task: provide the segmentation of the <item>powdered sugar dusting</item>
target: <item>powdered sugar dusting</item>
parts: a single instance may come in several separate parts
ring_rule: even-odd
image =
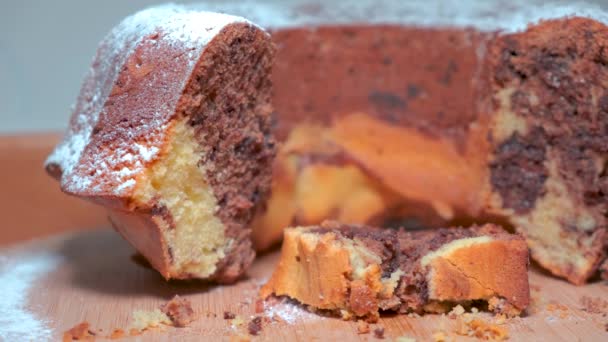
[[[116,83],[128,59],[139,45],[146,41],[152,46],[170,46],[178,53],[188,57],[184,78],[174,80],[178,89],[183,89],[186,81],[206,44],[213,38],[228,24],[238,22],[249,22],[242,18],[229,15],[190,10],[182,6],[170,4],[144,10],[126,18],[108,34],[100,44],[96,56],[86,77],[75,106],[70,125],[64,139],[47,159],[46,165],[62,170],[62,186],[64,190],[71,193],[104,196],[110,188],[114,195],[121,195],[134,186],[136,177],[148,163],[158,156],[163,135],[177,102],[165,103],[164,108],[152,108],[152,103],[147,108],[144,103],[139,109],[146,109],[147,113],[118,112],[122,118],[137,114],[149,119],[137,123],[138,129],[147,131],[146,139],[128,135],[117,141],[110,136],[101,138],[112,142],[111,146],[90,146],[95,126],[108,115],[108,100],[112,97],[118,98],[114,102],[124,101],[120,86],[117,93]],[[156,84],[152,82],[149,87],[158,87],[166,91],[164,82]],[[126,96],[137,97],[137,92]]]
[[[283,299],[277,302],[269,304],[265,303],[264,311],[266,316],[272,319],[283,321],[289,324],[294,324],[300,322],[304,320],[312,320],[319,319],[319,316],[312,313],[308,311],[299,304],[291,300]]]
[[[125,181],[121,184],[117,186],[116,191],[118,193],[120,193],[126,189],[127,189],[131,188],[135,186],[136,182],[133,178],[132,178]]]
[[[50,340],[53,331],[49,328],[49,322],[39,317],[27,309],[28,293],[34,282],[56,267],[60,261],[59,256],[47,254],[36,254],[14,259],[5,257],[0,257],[0,291],[3,297],[0,301],[0,341],[39,341]]]
[[[342,0],[325,1],[321,0],[243,0],[236,2],[228,2],[221,0],[209,0],[199,5],[201,9],[231,13],[244,16],[261,25],[268,28],[295,27],[305,25],[346,24],[355,22],[401,24],[421,26],[470,26],[486,31],[502,30],[508,32],[523,30],[531,23],[535,23],[542,19],[548,19],[574,15],[592,18],[608,24],[608,15],[596,4],[580,1],[556,0],[552,1],[536,0],[514,0],[510,1],[494,0],[481,1],[427,0],[422,3],[418,1],[370,0],[360,0],[356,1]]]
[[[140,155],[144,161],[148,161],[152,160],[154,156],[158,153],[159,149],[157,147],[151,146],[153,147],[149,147],[139,144],[135,145]]]

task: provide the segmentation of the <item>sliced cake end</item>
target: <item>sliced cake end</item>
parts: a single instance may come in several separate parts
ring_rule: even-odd
[[[279,264],[270,280],[260,291],[263,298],[271,295],[291,297],[315,310],[328,310],[340,314],[343,318],[357,317],[376,320],[380,310],[392,310],[402,312],[447,312],[456,304],[470,305],[475,301],[485,301],[489,310],[510,315],[519,315],[529,304],[528,267],[528,249],[524,239],[516,235],[511,235],[492,225],[478,227],[443,229],[415,233],[395,230],[381,230],[363,226],[350,226],[333,223],[325,223],[321,226],[289,228],[285,232],[285,239]]]

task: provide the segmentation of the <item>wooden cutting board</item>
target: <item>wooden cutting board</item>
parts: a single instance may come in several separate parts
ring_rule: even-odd
[[[91,230],[107,223],[102,209],[62,194],[57,183],[42,171],[43,160],[59,138],[60,134],[31,134],[14,136],[0,136],[0,215],[2,222],[0,235],[0,341],[31,341],[60,340],[66,330],[86,320],[100,339],[116,328],[126,329],[131,322],[133,310],[153,310],[176,294],[190,299],[200,318],[189,327],[148,331],[141,335],[118,340],[184,341],[228,340],[247,331],[246,326],[252,315],[277,318],[264,323],[262,333],[253,340],[375,340],[373,333],[358,335],[356,323],[315,315],[292,303],[268,306],[262,314],[255,314],[258,287],[270,276],[278,257],[278,251],[259,256],[249,273],[249,278],[231,286],[219,286],[196,282],[165,282],[156,272],[133,261],[134,250],[111,229]],[[576,287],[533,270],[530,275],[534,300],[528,316],[508,322],[505,326],[512,340],[585,341],[608,341],[607,316],[582,311],[581,297],[608,299],[608,284],[598,282],[582,287]],[[386,315],[372,329],[383,327],[387,341],[403,335],[425,342],[435,333],[442,331],[450,337],[463,338],[454,334],[458,320],[436,315],[421,317]],[[222,319],[225,311],[233,312],[245,321],[244,326],[234,326],[232,321]],[[24,244],[14,245],[19,241],[36,237],[40,239]],[[479,315],[490,322],[491,314]],[[80,232],[56,234],[74,229]],[[567,310],[556,309],[558,304]]]
[[[200,318],[187,328],[168,327],[146,331],[138,336],[128,336],[119,340],[172,341],[229,340],[241,334],[247,335],[247,322],[255,315],[266,317],[261,334],[252,340],[375,340],[373,330],[380,326],[385,329],[385,340],[393,340],[401,335],[421,341],[429,341],[434,333],[442,331],[448,336],[457,340],[466,339],[454,333],[459,320],[439,315],[427,315],[423,317],[410,317],[402,315],[387,315],[382,317],[378,324],[372,325],[370,334],[358,334],[356,323],[309,313],[299,306],[289,303],[282,303],[266,306],[263,313],[255,314],[258,288],[270,275],[278,258],[278,251],[259,256],[249,273],[249,278],[230,286],[221,286],[191,281],[166,282],[154,271],[134,261],[132,248],[110,229],[66,234],[0,249],[0,295],[5,298],[0,300],[0,340],[13,341],[38,340],[61,340],[64,331],[83,321],[88,322],[99,339],[110,334],[114,328],[128,328],[133,310],[153,310],[176,294],[190,299]],[[600,281],[580,288],[533,270],[530,274],[533,302],[527,316],[509,321],[503,325],[508,331],[511,340],[584,341],[608,341],[606,307],[603,314],[584,311],[581,302],[583,296],[608,300],[608,285]],[[234,313],[245,321],[244,325],[238,326],[223,317],[225,310]],[[488,314],[476,314],[489,322],[495,318]]]

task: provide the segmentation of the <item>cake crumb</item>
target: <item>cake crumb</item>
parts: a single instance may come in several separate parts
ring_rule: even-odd
[[[90,330],[90,324],[86,321],[78,324],[73,327],[67,331],[63,335],[63,342],[68,342],[76,340],[77,341],[93,341],[96,334]]]
[[[359,320],[358,322],[357,320],[357,330],[358,334],[368,334],[370,331],[370,327],[368,323],[363,320]]]
[[[443,331],[436,331],[431,336],[434,342],[446,342],[447,340],[447,336],[445,332]]]
[[[161,325],[172,325],[171,319],[164,313],[159,310],[161,309],[156,309],[151,311],[139,310],[135,310],[132,314],[133,319],[130,326],[131,333],[134,330],[141,332],[150,328],[158,327]]]
[[[457,328],[455,332],[459,335],[473,337],[481,339],[500,340],[505,340],[509,338],[507,329],[496,324],[492,324],[478,318],[475,318],[471,320],[460,320]]]
[[[465,309],[461,306],[463,305],[457,305],[448,313],[448,317],[451,319],[455,319],[456,317],[461,315],[465,313]]]
[[[494,319],[495,324],[502,325],[506,323],[506,319],[507,319],[506,315],[502,314],[499,314],[495,316]]]
[[[378,339],[384,339],[384,337],[385,329],[381,327],[374,329],[374,336]]]
[[[114,329],[112,333],[110,334],[109,338],[112,339],[118,339],[122,338],[126,336],[125,331],[122,329]]]
[[[353,317],[353,316],[349,311],[342,309],[340,310],[340,314],[343,320],[347,321],[352,319]]]
[[[133,329],[130,329],[130,336],[138,336],[142,334],[142,331],[139,330],[135,328],[131,328]]]
[[[255,313],[258,314],[263,313],[264,311],[264,301],[262,299],[258,299],[255,303]]]
[[[475,314],[479,313],[479,309],[475,307],[472,307],[471,309],[471,313]]]
[[[262,317],[258,316],[256,317],[255,317],[249,322],[248,327],[248,331],[250,335],[258,336],[257,335],[262,331]]]
[[[546,309],[551,312],[556,311],[567,311],[568,309],[568,307],[553,301],[548,304],[547,305]]]
[[[226,320],[231,320],[235,318],[237,316],[233,313],[228,311],[225,311],[223,315],[223,318]]]
[[[233,328],[237,328],[241,326],[245,323],[244,319],[240,316],[236,315],[231,321],[231,324]]]
[[[416,339],[411,337],[405,336],[400,336],[395,339],[395,342],[416,342]]]
[[[161,312],[167,315],[175,327],[185,327],[195,320],[195,315],[191,303],[188,299],[182,298],[177,295],[175,295],[170,301],[160,307]]]
[[[236,335],[232,335],[230,338],[230,342],[247,342],[251,341],[251,338],[247,335],[242,334],[238,334]]]
[[[608,301],[605,300],[599,297],[592,297],[584,295],[585,296],[580,297],[580,302],[582,306],[582,310],[592,314],[599,314],[608,312]]]

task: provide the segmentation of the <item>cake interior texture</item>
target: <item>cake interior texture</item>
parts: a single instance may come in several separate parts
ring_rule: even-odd
[[[541,21],[515,32],[484,31],[471,28],[346,24],[320,25],[313,30],[301,27],[282,27],[271,30],[279,51],[272,76],[275,89],[273,100],[277,114],[276,136],[283,141],[274,166],[273,188],[267,211],[255,218],[253,239],[258,249],[264,249],[281,239],[283,227],[317,224],[328,218],[350,223],[417,228],[495,222],[517,230],[526,237],[533,259],[550,272],[580,285],[592,276],[606,257],[606,156],[608,143],[606,98],[608,29],[603,22],[581,17],[565,17]],[[343,195],[346,188],[352,189],[352,196]],[[298,87],[292,87],[294,76],[299,80]]]
[[[266,197],[270,181],[271,164],[274,153],[274,144],[269,128],[271,110],[269,70],[271,66],[272,47],[268,42],[269,38],[263,31],[246,24],[235,24],[225,28],[217,38],[208,45],[183,93],[163,155],[139,180],[134,199],[142,204],[153,203],[153,211],[159,209],[162,234],[170,257],[172,276],[180,278],[211,278],[228,283],[243,273],[255,255],[251,247],[249,222]]]
[[[194,129],[183,119],[175,122],[171,131],[164,156],[151,167],[139,180],[133,196],[133,200],[144,205],[154,201],[157,208],[163,208],[166,220],[160,227],[171,254],[173,272],[180,274],[190,274],[196,277],[205,278],[215,273],[218,261],[224,258],[230,242],[226,236],[224,225],[216,215],[219,208],[214,194],[204,175],[204,169],[198,164],[203,154],[201,145],[194,139]]]
[[[499,227],[490,225],[465,229],[443,229],[417,233],[324,223],[324,227],[301,227],[287,229],[279,266],[260,294],[265,297],[272,295],[291,297],[316,310],[327,310],[341,314],[344,318],[361,317],[376,320],[380,310],[389,310],[403,313],[416,312],[446,313],[457,304],[466,306],[479,305],[492,311],[509,315],[519,315],[529,304],[529,288],[527,275],[528,253],[525,241],[520,237],[503,233]]]
[[[549,21],[520,33],[499,39],[493,50],[493,87],[498,109],[495,120],[502,122],[495,125],[492,131],[494,150],[490,166],[492,187],[500,198],[499,205],[519,230],[527,236],[533,257],[555,274],[566,277],[576,283],[581,283],[593,273],[603,258],[606,239],[606,155],[608,144],[608,114],[606,86],[608,82],[608,56],[604,50],[608,40],[608,29],[601,23],[580,19]]]

